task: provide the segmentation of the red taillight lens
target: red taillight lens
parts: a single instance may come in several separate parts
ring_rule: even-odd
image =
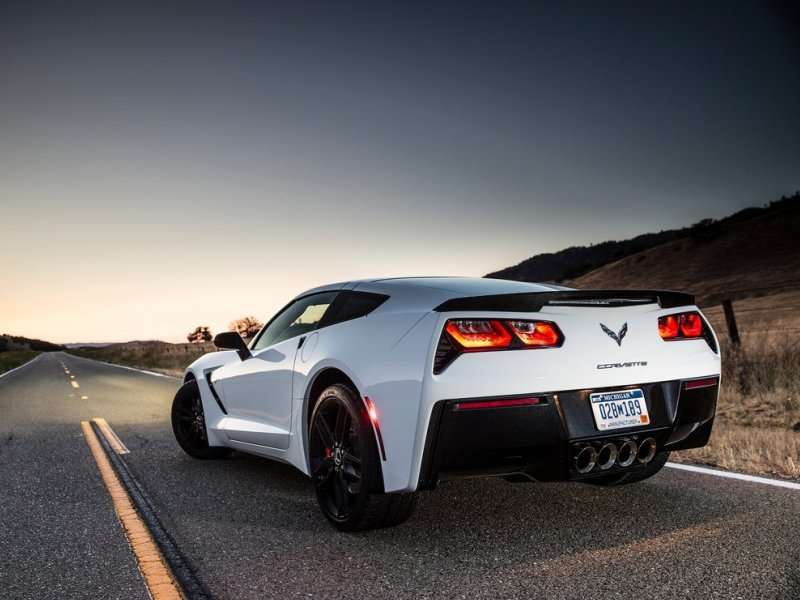
[[[514,320],[507,322],[513,332],[526,346],[539,347],[547,347],[558,346],[561,341],[561,333],[554,323],[538,321],[524,321]]]
[[[663,316],[658,319],[658,328],[660,336],[665,340],[698,338],[704,336],[704,323],[702,318],[698,312],[689,312]]]
[[[548,321],[491,319],[458,318],[447,320],[440,336],[433,361],[433,374],[438,375],[462,353],[469,352],[534,349],[544,349],[560,347],[564,342],[564,335],[556,324]]]
[[[689,313],[681,314],[680,325],[681,332],[684,337],[690,338],[703,336],[703,321],[699,314],[695,312],[691,312]]]
[[[662,339],[672,339],[677,338],[679,331],[679,319],[677,315],[671,315],[667,316],[661,317],[658,320],[658,330]]]
[[[509,347],[513,337],[500,322],[496,320],[470,319],[455,319],[448,321],[445,328],[448,334],[465,350],[497,349]]]

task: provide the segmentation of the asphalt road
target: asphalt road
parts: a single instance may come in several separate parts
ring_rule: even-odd
[[[155,504],[160,519],[209,591],[217,598],[740,598],[800,598],[800,491],[667,469],[652,479],[634,486],[606,489],[576,484],[509,484],[501,480],[470,480],[446,483],[423,496],[415,516],[401,527],[353,535],[335,532],[318,512],[309,481],[290,467],[242,455],[221,461],[196,461],[183,454],[173,440],[167,415],[178,380],[156,377],[55,352],[0,380],[0,598],[148,598],[142,580],[81,432],[80,420],[104,416],[131,452],[124,458]],[[80,388],[72,386],[60,363],[65,362]]]

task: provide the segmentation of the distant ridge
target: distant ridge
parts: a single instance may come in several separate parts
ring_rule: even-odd
[[[64,344],[64,347],[69,349],[78,348],[100,348],[115,344],[116,342],[109,342],[107,343],[68,343]]]
[[[586,288],[666,287],[693,292],[706,301],[734,290],[737,297],[754,295],[758,288],[780,285],[800,287],[800,192],[761,207],[746,208],[720,220],[706,219],[688,227],[645,234],[624,241],[607,241],[594,245],[568,248],[559,252],[536,255],[514,266],[492,273],[486,277],[526,281],[563,283]]]
[[[570,282],[574,287],[591,288],[614,287],[626,288],[649,287],[683,290],[694,293],[701,305],[715,304],[726,298],[734,300],[763,296],[800,289],[800,201],[795,200],[777,203],[747,219],[720,221],[701,236],[691,236],[672,241],[600,267]]]
[[[62,346],[43,340],[27,338],[22,336],[15,336],[3,333],[0,337],[0,352],[18,350],[31,350],[45,352],[63,350]]]

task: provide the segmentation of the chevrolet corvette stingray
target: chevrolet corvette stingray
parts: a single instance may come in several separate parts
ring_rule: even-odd
[[[576,290],[557,286],[480,278],[418,277],[353,281],[319,287],[300,294],[275,315],[248,344],[235,332],[220,333],[214,340],[219,349],[191,363],[172,405],[172,426],[179,445],[193,458],[223,458],[235,450],[288,463],[312,478],[322,513],[338,530],[353,531],[399,524],[411,516],[418,491],[434,489],[439,482],[458,477],[499,476],[511,481],[575,481],[609,487],[641,481],[660,471],[671,452],[706,445],[713,424],[720,379],[720,356],[717,338],[690,294],[656,290]]]

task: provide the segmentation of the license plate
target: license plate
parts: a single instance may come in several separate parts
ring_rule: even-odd
[[[596,426],[598,430],[602,431],[646,425],[650,423],[647,407],[642,389],[629,390],[595,393],[590,394],[590,400]]]

